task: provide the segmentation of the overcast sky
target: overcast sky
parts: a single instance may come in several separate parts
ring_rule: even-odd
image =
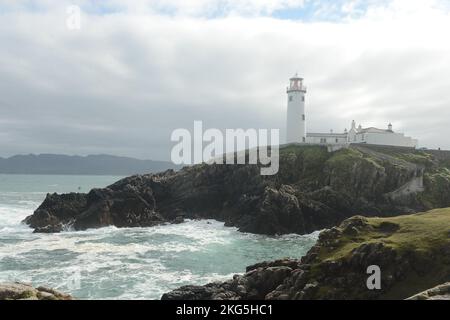
[[[19,153],[110,154],[169,160],[171,147],[170,134],[176,128],[193,128],[193,120],[202,120],[207,128],[279,128],[284,137],[286,110],[286,87],[290,76],[297,72],[304,77],[308,87],[307,100],[308,131],[342,131],[349,127],[352,119],[365,126],[386,127],[390,121],[396,130],[419,139],[421,146],[450,148],[450,2],[446,0],[339,1],[287,0],[159,0],[107,0],[103,1],[63,0],[0,0],[0,157]],[[71,30],[66,27],[67,5],[79,5],[82,10],[81,30]]]

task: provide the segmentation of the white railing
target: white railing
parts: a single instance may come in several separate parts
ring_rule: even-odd
[[[307,87],[305,86],[302,86],[298,87],[287,87],[287,91],[289,92],[290,91],[307,91]]]

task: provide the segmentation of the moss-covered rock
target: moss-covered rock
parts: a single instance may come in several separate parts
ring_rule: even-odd
[[[431,208],[443,206],[450,202],[450,170],[446,167],[436,167],[426,172],[424,176],[424,183],[425,191],[421,194],[419,196],[420,201],[428,208]]]
[[[248,267],[244,275],[235,275],[232,280],[205,286],[183,287],[165,295],[164,299],[195,299],[199,297],[195,292],[202,292],[201,299],[226,299],[230,297],[234,299],[368,299],[405,299],[417,293],[450,280],[450,207],[417,214],[386,218],[371,218],[356,216],[346,220],[338,227],[331,228],[322,232],[316,245],[300,260],[282,260],[262,263]],[[370,266],[380,267],[381,289],[370,290],[366,284],[370,275],[367,271]]]
[[[304,287],[292,285],[299,279],[287,279],[283,288],[271,294],[272,298],[288,294],[289,298],[328,299],[405,299],[416,293],[444,282],[450,280],[450,209],[439,209],[428,212],[389,218],[376,218],[354,217],[345,221],[338,227],[325,231],[321,234],[318,242],[302,260],[303,264],[309,265],[310,270],[303,275],[303,283],[316,283],[318,290],[304,292]],[[381,290],[368,290],[366,283],[368,277],[367,268],[372,265],[378,265],[381,270]]]

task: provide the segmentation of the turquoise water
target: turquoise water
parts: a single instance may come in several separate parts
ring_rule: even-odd
[[[212,281],[228,279],[234,274],[243,272],[246,266],[260,261],[288,257],[300,257],[313,245],[319,233],[304,236],[290,235],[271,237],[241,233],[234,228],[224,227],[223,223],[211,220],[191,221],[177,225],[166,225],[149,228],[134,228],[120,229],[113,227],[76,232],[65,232],[58,234],[33,234],[31,229],[20,222],[38,207],[48,192],[86,192],[94,187],[104,187],[116,181],[121,177],[102,176],[14,175],[0,175],[0,282],[15,281],[28,282],[34,285],[47,285],[69,293],[80,299],[159,299],[162,293],[186,284],[204,284]]]

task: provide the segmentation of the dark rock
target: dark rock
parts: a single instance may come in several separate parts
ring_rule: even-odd
[[[387,233],[393,233],[397,231],[400,227],[398,224],[386,221],[383,221],[379,226],[380,231]]]
[[[164,300],[220,300],[226,298],[230,300],[234,297],[238,297],[235,293],[231,291],[227,291],[226,289],[222,288],[220,284],[211,283],[205,286],[185,286],[173,291],[169,293],[164,294],[161,299]]]
[[[171,222],[174,224],[180,224],[184,222],[185,221],[184,217],[180,216],[178,216]]]
[[[300,263],[300,261],[286,258],[274,261],[267,261],[259,263],[249,266],[246,267],[246,272],[248,272],[252,270],[260,268],[279,267],[288,267],[292,269],[297,269]]]

